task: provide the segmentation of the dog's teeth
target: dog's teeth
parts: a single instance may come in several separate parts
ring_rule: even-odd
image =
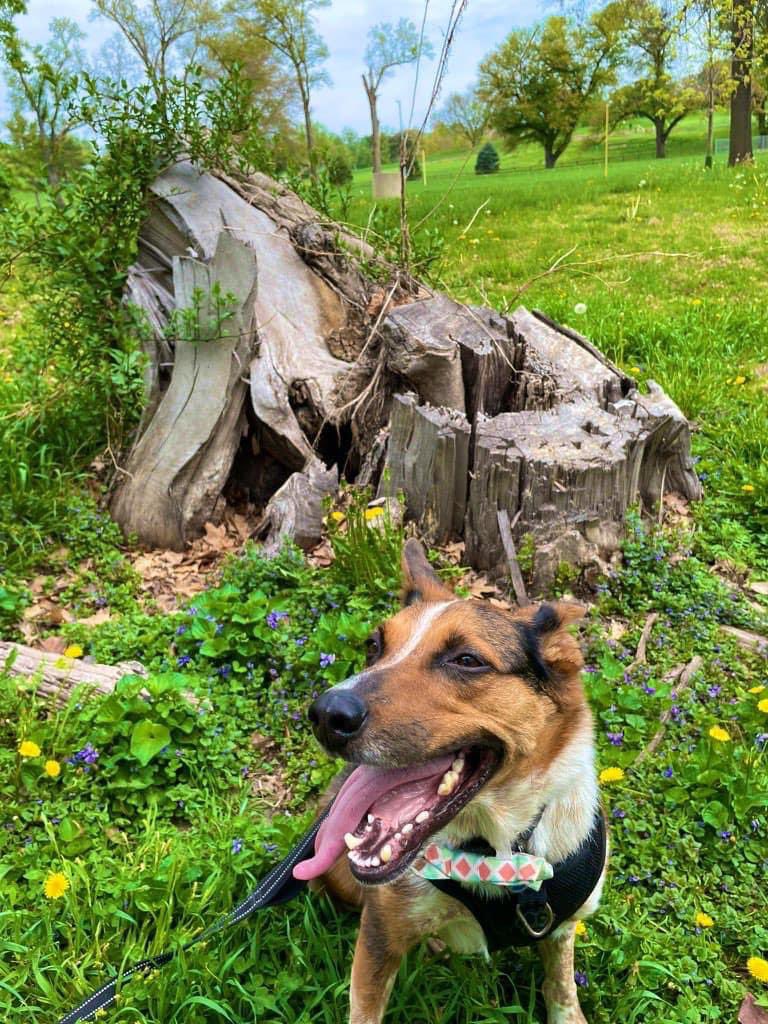
[[[374,823],[375,819],[374,815],[369,813],[367,816],[367,821],[370,826]]]
[[[452,771],[460,775],[464,768],[465,761],[463,757],[457,757],[452,763],[451,767]]]
[[[399,840],[398,841],[402,839],[402,833],[400,832],[396,832],[394,836],[395,840]]]
[[[344,841],[348,849],[349,850],[353,850],[360,846],[363,841],[363,839],[355,836],[349,832],[344,835]]]
[[[429,811],[422,811],[416,816],[415,821],[416,824],[420,824],[426,821],[429,817]]]
[[[409,834],[413,829],[413,823],[408,823],[401,827],[401,832],[405,835]]]
[[[365,827],[365,831],[366,833],[370,833],[372,830],[372,826],[370,825],[366,825]]]
[[[442,796],[449,795],[454,791],[459,780],[459,776],[454,772],[449,769],[443,776],[437,791],[438,795]]]
[[[390,844],[386,844],[380,851],[380,858],[382,863],[386,864],[391,860],[393,851]]]
[[[373,857],[369,864],[373,867],[378,867],[381,865],[381,861],[379,857],[377,855],[376,857]]]

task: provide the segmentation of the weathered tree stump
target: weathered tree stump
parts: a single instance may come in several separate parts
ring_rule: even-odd
[[[695,500],[701,489],[690,459],[690,426],[673,401],[651,382],[647,394],[578,332],[521,307],[508,316],[432,293],[400,271],[380,264],[372,277],[375,254],[360,240],[327,222],[296,196],[261,174],[243,180],[203,174],[183,162],[162,174],[153,187],[153,201],[139,240],[139,258],[129,277],[126,297],[146,310],[151,328],[146,408],[140,432],[112,500],[117,521],[145,542],[181,547],[210,516],[225,485],[239,487],[261,511],[271,551],[288,535],[309,547],[320,535],[324,497],[334,490],[338,473],[376,487],[381,497],[404,493],[407,514],[433,543],[463,535],[468,562],[493,574],[505,573],[521,539],[530,534],[535,547],[533,588],[545,588],[562,561],[577,565],[616,550],[627,509],[636,502],[650,510],[669,490]],[[213,320],[205,343],[171,337],[166,326],[173,309],[189,311],[191,300],[216,282],[236,295],[236,331]]]

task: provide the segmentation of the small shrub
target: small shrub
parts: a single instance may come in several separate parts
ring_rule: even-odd
[[[487,142],[481,149],[478,154],[475,165],[475,174],[487,174],[496,173],[499,169],[500,162],[498,152],[491,142]]]

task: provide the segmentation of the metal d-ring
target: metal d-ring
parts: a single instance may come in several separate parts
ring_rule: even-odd
[[[522,925],[531,937],[535,939],[542,938],[549,931],[554,920],[554,913],[548,901],[544,906],[547,917],[546,923],[543,929],[539,930],[533,929],[522,912],[519,903],[516,908],[516,914]]]

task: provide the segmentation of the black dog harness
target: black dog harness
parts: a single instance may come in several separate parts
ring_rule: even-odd
[[[579,848],[562,861],[553,864],[553,877],[542,882],[539,891],[527,888],[520,891],[504,889],[501,894],[488,895],[475,885],[466,885],[452,879],[430,879],[431,884],[462,903],[473,915],[483,930],[489,951],[518,946],[531,945],[547,937],[582,906],[596,887],[604,869],[606,858],[606,826],[602,811],[598,810],[592,829]],[[459,848],[469,852],[493,856],[495,852],[484,839],[472,839]],[[538,823],[541,814],[517,840],[515,846],[520,853]]]

